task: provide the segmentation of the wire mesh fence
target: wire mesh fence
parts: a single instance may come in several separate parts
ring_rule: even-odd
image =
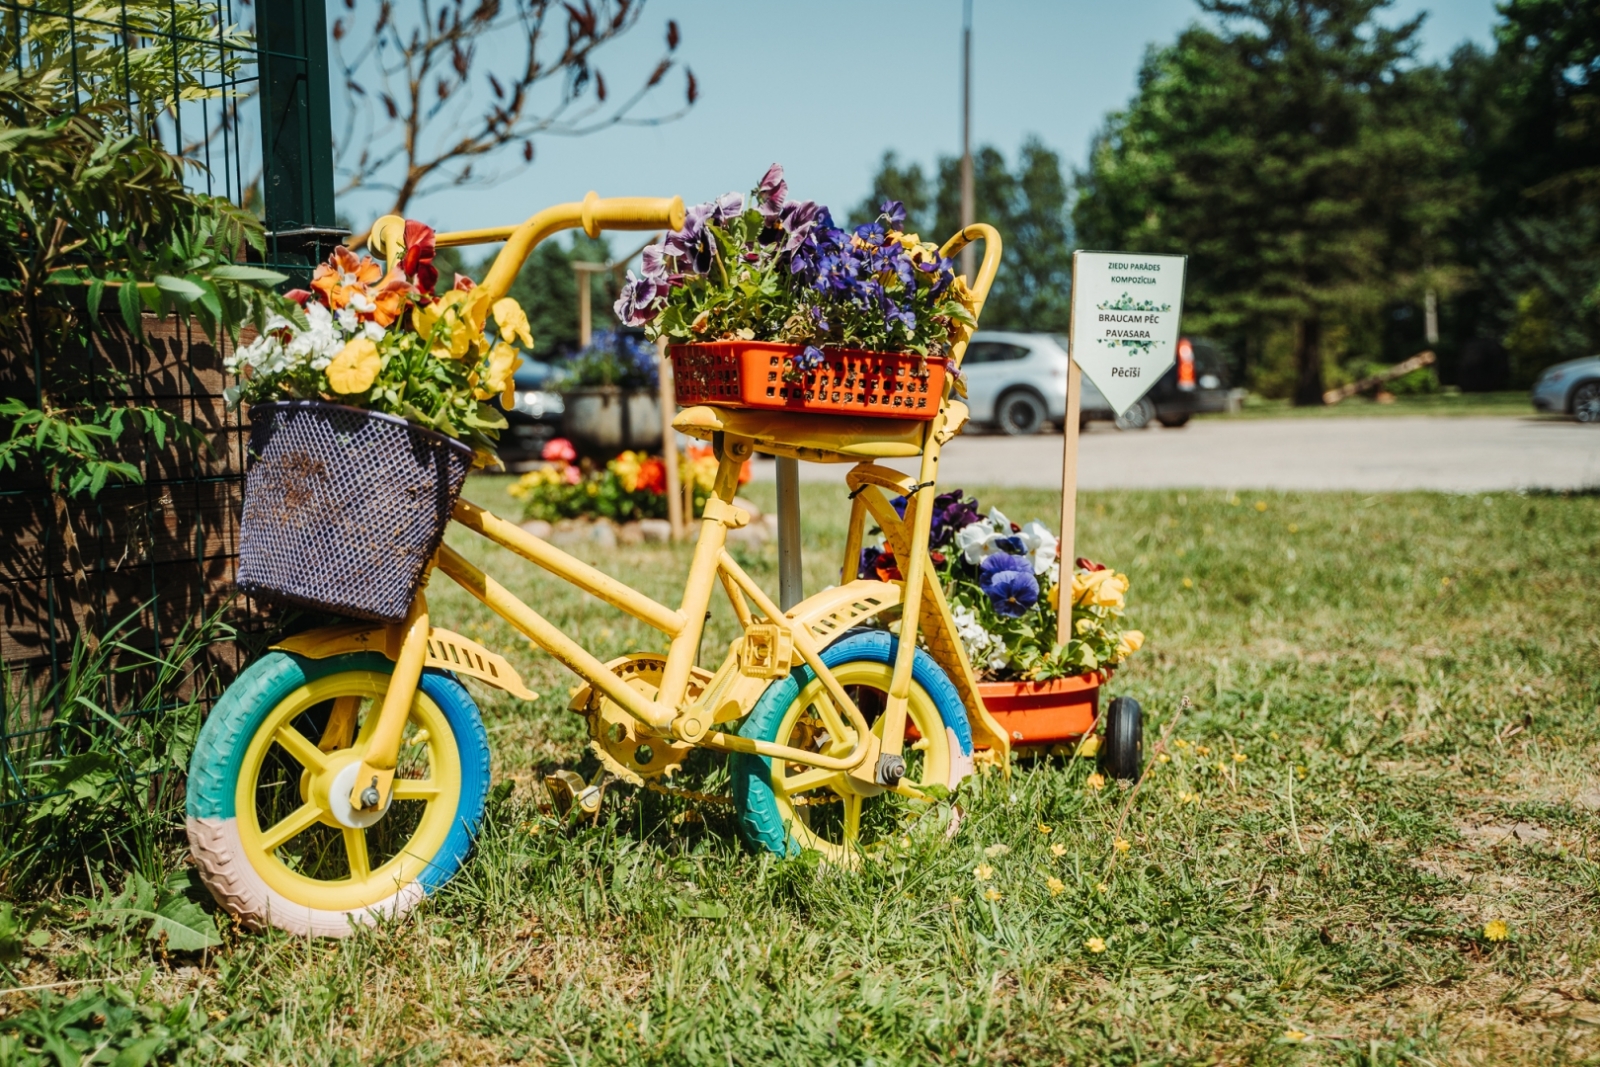
[[[130,742],[129,722],[153,728],[179,708],[204,710],[236,669],[261,616],[233,590],[247,433],[223,402],[225,337],[213,343],[195,326],[152,322],[141,341],[109,319],[74,360],[116,376],[118,401],[155,405],[201,430],[201,441],[146,438],[131,456],[140,480],[79,500],[53,493],[40,477],[0,473],[0,659],[6,667],[0,693],[0,813],[62,795],[61,769],[95,747],[96,730]],[[323,2],[313,0],[58,0],[35,3],[0,0],[0,75],[50,67],[68,72],[59,96],[65,110],[119,104],[100,113],[185,159],[184,184],[255,211],[264,218],[269,235],[265,263],[300,281],[334,239]],[[44,382],[28,352],[0,351],[0,394],[46,403]],[[127,762],[140,774],[164,774],[187,750],[163,743],[141,750],[165,755]],[[101,642],[115,626],[120,657],[99,655]]]

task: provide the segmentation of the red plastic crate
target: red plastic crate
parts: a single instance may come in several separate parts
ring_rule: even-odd
[[[673,366],[677,402],[684,406],[699,405],[930,420],[936,415],[945,386],[946,358],[834,348],[824,349],[824,365],[801,373],[796,381],[785,380],[803,346],[751,341],[720,341],[670,346],[669,351]]]

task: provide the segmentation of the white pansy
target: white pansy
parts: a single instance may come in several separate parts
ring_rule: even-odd
[[[376,310],[376,305],[365,293],[355,292],[350,295],[348,307],[358,312],[365,313],[370,313]]]
[[[985,544],[993,534],[993,527],[986,521],[980,520],[964,527],[955,533],[955,543],[968,564],[977,565],[988,554],[985,550]]]
[[[1032,520],[1023,526],[1019,535],[1032,562],[1033,570],[1036,575],[1045,573],[1056,563],[1057,539],[1050,530],[1037,520]]]
[[[356,331],[360,323],[355,308],[350,305],[338,311],[336,318],[341,329],[348,334]]]
[[[381,340],[384,336],[386,332],[384,328],[374,321],[369,320],[363,324],[363,333],[366,338],[375,342]]]
[[[224,388],[223,393],[225,404],[228,410],[233,410],[237,408],[241,392],[241,386],[237,385],[231,385]]]

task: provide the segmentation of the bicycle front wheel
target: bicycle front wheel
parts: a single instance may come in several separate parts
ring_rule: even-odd
[[[297,935],[344,936],[360,925],[403,915],[449,879],[465,860],[485,808],[489,782],[489,757],[486,733],[472,697],[450,673],[425,670],[404,730],[391,801],[381,812],[351,811],[347,799],[387,691],[393,664],[381,655],[366,653],[314,660],[275,651],[249,667],[224,694],[205,723],[192,758],[187,793],[187,834],[203,879],[226,911],[251,927],[274,926]]]

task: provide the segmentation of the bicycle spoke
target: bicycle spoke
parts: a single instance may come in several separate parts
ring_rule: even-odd
[[[433,800],[438,798],[442,793],[440,785],[431,779],[397,779],[392,782],[392,797],[397,800]]]
[[[322,812],[321,807],[307,802],[263,833],[261,843],[263,851],[271,853],[317,822]]]
[[[324,752],[330,752],[350,746],[353,737],[357,714],[362,700],[360,696],[344,696],[334,700],[330,716],[318,743],[318,748]]]
[[[344,828],[343,837],[352,881],[361,882],[369,878],[371,873],[369,856],[364,828]]]
[[[860,822],[863,798],[859,794],[849,793],[842,793],[842,797],[844,808],[844,829],[843,836],[846,841],[858,839],[860,832]]]
[[[286,723],[278,729],[274,735],[274,740],[305,768],[314,774],[319,773],[326,767],[326,756],[318,747],[292,726]]]
[[[843,793],[843,772],[817,768],[794,775],[780,776],[778,783],[783,792],[790,796],[822,787],[830,788],[837,792]]]

